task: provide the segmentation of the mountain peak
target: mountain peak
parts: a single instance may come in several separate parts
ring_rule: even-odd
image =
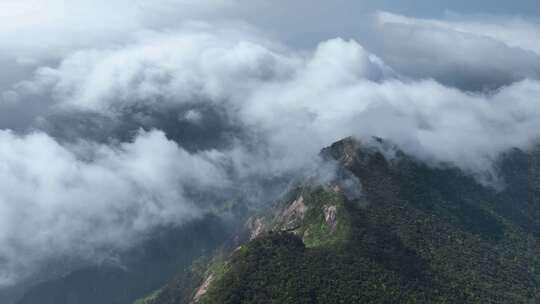
[[[250,218],[245,225],[239,246],[229,252],[220,251],[199,276],[197,288],[189,292],[167,288],[162,294],[179,293],[202,304],[253,303],[342,303],[346,302],[391,303],[471,303],[487,301],[502,303],[527,303],[540,296],[540,260],[535,257],[540,250],[540,240],[534,232],[535,226],[522,215],[507,210],[520,210],[539,213],[540,209],[525,195],[522,201],[511,200],[510,192],[499,193],[483,186],[457,168],[435,168],[407,156],[393,145],[379,138],[364,142],[348,137],[322,150],[322,157],[335,161],[343,176],[358,181],[348,186],[362,192],[361,196],[350,198],[341,183],[331,182],[325,185],[303,184],[294,189],[268,209]],[[158,295],[150,304],[189,303],[168,301],[167,297]]]

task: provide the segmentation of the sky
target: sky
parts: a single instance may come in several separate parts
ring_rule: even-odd
[[[0,247],[0,286],[13,286],[37,274],[46,262],[64,257],[75,257],[93,264],[138,244],[162,227],[179,226],[202,215],[234,197],[259,207],[277,198],[291,181],[315,175],[324,180],[331,178],[333,167],[317,158],[321,148],[351,135],[371,146],[373,136],[384,138],[410,155],[435,167],[445,163],[458,167],[488,186],[501,186],[494,164],[502,153],[514,148],[532,149],[540,140],[540,22],[540,7],[533,1],[443,1],[201,0],[77,0],[1,0],[0,5]]]

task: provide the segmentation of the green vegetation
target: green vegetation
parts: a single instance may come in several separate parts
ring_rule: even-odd
[[[265,215],[257,217],[264,228],[260,232],[272,232],[289,231],[301,237],[307,248],[314,248],[324,246],[330,246],[344,241],[349,238],[350,230],[350,219],[348,213],[345,209],[345,199],[342,193],[336,192],[321,186],[315,187],[305,185],[294,190],[287,196],[288,200],[279,202],[273,209],[273,211]],[[333,214],[330,219],[333,223],[327,223],[325,211]],[[291,201],[302,202],[297,204],[297,210],[293,209],[294,203],[291,206]]]
[[[199,304],[276,303],[540,303],[540,153],[525,153],[515,151],[501,159],[497,170],[508,186],[501,190],[486,187],[456,168],[432,168],[400,153],[395,159],[387,160],[379,152],[358,150],[354,141],[347,140],[337,143],[322,154],[341,161],[344,167],[361,180],[367,205],[345,199],[343,194],[331,187],[301,187],[294,191],[282,202],[273,207],[259,223],[263,223],[262,234],[217,263],[213,262],[197,280],[196,284],[190,281],[170,293],[179,295],[181,289],[186,289],[184,301],[157,301],[151,304],[190,303],[195,292],[210,274],[216,274]],[[328,207],[335,207],[331,216]]]
[[[308,207],[304,220],[301,226],[298,230],[298,234],[303,236],[303,241],[307,248],[313,248],[333,245],[345,240],[349,237],[350,229],[350,220],[345,208],[343,194],[327,191],[320,187],[312,191],[304,191],[303,196]],[[325,218],[324,209],[332,206],[336,206],[336,226],[334,227],[325,222]]]

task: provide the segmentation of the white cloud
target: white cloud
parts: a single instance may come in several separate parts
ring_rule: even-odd
[[[540,31],[540,26],[517,19],[513,21],[494,19],[490,22],[480,22],[433,20],[416,19],[384,12],[380,12],[376,17],[375,31],[373,36],[376,42],[373,47],[386,62],[404,74],[417,78],[434,78],[445,83],[468,89],[491,89],[527,78],[540,79],[540,53],[535,52],[539,47],[533,42]]]
[[[103,109],[110,106],[128,106],[140,102],[149,103],[156,102],[158,97],[181,102],[187,102],[197,98],[209,98],[215,100],[231,98],[231,94],[238,94],[255,83],[281,77],[291,73],[296,59],[284,57],[268,48],[272,44],[245,31],[229,30],[221,30],[206,24],[194,24],[186,27],[183,31],[161,34],[152,34],[127,47],[113,50],[92,50],[76,52],[62,61],[58,68],[42,68],[37,71],[37,80],[33,83],[22,83],[23,89],[30,87],[39,88],[52,84],[55,97],[65,103],[93,109]]]
[[[140,133],[133,142],[114,147],[90,144],[78,146],[76,151],[61,145],[44,133],[35,133],[20,137],[8,131],[0,131],[0,269],[0,285],[9,284],[30,274],[41,262],[64,255],[93,260],[105,256],[106,252],[100,252],[98,248],[115,250],[128,248],[147,236],[153,229],[167,225],[179,225],[200,215],[204,207],[186,197],[186,191],[196,188],[214,191],[227,185],[224,174],[217,165],[220,156],[215,153],[192,155],[165,138],[162,132]]]
[[[447,13],[446,18],[441,20],[433,19],[418,19],[385,12],[381,12],[378,17],[380,22],[385,23],[393,23],[411,25],[419,25],[433,29],[446,29],[452,31],[470,34],[480,37],[487,37],[501,42],[511,47],[518,48],[540,54],[540,43],[535,39],[530,38],[540,35],[540,26],[537,24],[518,17],[492,16],[470,16],[453,13]]]
[[[139,237],[162,225],[181,223],[199,214],[204,208],[190,200],[186,192],[194,189],[244,192],[256,201],[273,180],[310,172],[320,148],[351,134],[364,139],[379,136],[394,142],[407,152],[431,163],[450,162],[475,174],[490,172],[492,164],[499,154],[513,147],[528,148],[537,143],[540,135],[540,82],[536,81],[540,67],[536,46],[525,39],[537,30],[533,25],[513,25],[503,32],[506,23],[498,24],[413,19],[389,14],[379,14],[378,43],[365,48],[355,40],[333,39],[322,41],[315,49],[297,49],[283,45],[263,32],[235,23],[227,26],[198,22],[175,22],[178,5],[187,5],[186,16],[209,16],[216,9],[225,10],[236,3],[228,1],[191,1],[125,2],[83,1],[78,5],[48,0],[48,14],[41,16],[28,10],[46,4],[27,1],[9,3],[12,11],[37,18],[9,19],[5,29],[0,31],[0,41],[8,41],[17,31],[22,37],[3,49],[40,63],[34,77],[1,93],[0,109],[20,108],[23,113],[38,108],[35,120],[49,120],[40,107],[63,116],[78,111],[64,126],[76,132],[85,129],[85,120],[74,128],[77,117],[98,113],[114,121],[130,115],[139,116],[145,121],[148,115],[173,112],[174,123],[193,122],[193,137],[201,136],[196,131],[212,121],[211,108],[235,127],[228,145],[220,146],[219,151],[188,152],[158,131],[138,134],[132,142],[111,145],[86,142],[83,130],[79,135],[82,142],[67,144],[65,138],[55,138],[42,132],[21,135],[5,130],[0,132],[0,271],[4,283],[29,273],[44,259],[64,254],[84,255],[86,251],[98,256],[103,247],[128,247],[137,243]],[[35,55],[43,52],[46,56],[59,54],[60,64],[44,64]],[[482,87],[499,85],[497,90],[474,93],[459,90],[465,86]],[[163,132],[178,131],[179,125],[165,126]],[[101,12],[107,12],[102,22],[93,22]],[[38,27],[43,29],[44,35],[35,34]],[[27,218],[25,228],[18,224]],[[89,38],[80,33],[95,33]]]
[[[61,105],[89,108],[111,114],[139,103],[158,108],[173,104],[194,103],[222,107],[227,110],[229,119],[237,121],[253,134],[261,145],[265,144],[265,159],[256,160],[278,171],[303,167],[321,147],[348,135],[384,137],[400,144],[411,152],[429,160],[450,162],[475,172],[488,171],[491,163],[499,153],[513,147],[528,147],[537,140],[540,133],[536,131],[538,81],[530,80],[507,86],[496,92],[471,94],[442,85],[432,80],[404,80],[378,58],[365,50],[357,42],[336,39],[323,42],[311,53],[284,49],[266,41],[236,32],[232,35],[215,34],[211,27],[201,31],[187,30],[162,36],[128,48],[97,55],[92,51],[68,57],[58,69],[42,69],[39,81],[51,85]]]
[[[53,0],[40,1],[32,0],[3,0],[0,4],[0,17],[2,24],[0,31],[0,54],[10,57],[14,56],[22,64],[38,64],[44,60],[59,59],[77,49],[99,46],[113,45],[131,40],[141,32],[152,30],[158,30],[175,26],[189,19],[196,19],[211,15],[217,12],[223,14],[229,9],[235,6],[236,0],[160,0],[154,1],[138,0],[134,1],[122,0],[81,0],[75,1]]]
[[[203,118],[203,114],[199,111],[192,109],[193,110],[189,110],[181,117],[178,119],[184,120],[191,123],[195,124],[199,124],[201,123]]]

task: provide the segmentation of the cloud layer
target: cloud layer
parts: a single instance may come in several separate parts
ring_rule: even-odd
[[[199,215],[202,206],[194,204],[188,197],[189,192],[200,191],[217,191],[227,185],[224,174],[218,166],[219,154],[210,152],[193,155],[188,153],[173,142],[167,140],[162,132],[139,133],[133,142],[114,147],[90,144],[80,144],[75,151],[60,145],[44,133],[34,133],[19,137],[8,131],[0,131],[0,220],[0,265],[1,269],[0,284],[6,284],[18,279],[43,262],[60,254],[76,256],[83,260],[104,257],[107,252],[125,248],[143,239],[156,227],[184,222]]]
[[[370,37],[322,39],[314,48],[299,48],[281,40],[282,34],[248,25],[240,15],[267,7],[257,1],[241,9],[237,1],[184,1],[162,0],[128,5],[124,2],[83,1],[75,7],[60,1],[47,1],[55,14],[20,19],[17,14],[34,14],[32,0],[1,3],[0,12],[10,11],[5,28],[0,31],[0,42],[9,41],[0,51],[18,60],[14,65],[33,71],[30,77],[24,72],[0,82],[0,286],[13,283],[35,272],[44,261],[64,256],[76,256],[93,261],[134,245],[154,230],[167,225],[179,225],[209,210],[207,205],[233,198],[256,204],[273,200],[289,180],[317,173],[319,149],[350,134],[368,141],[373,135],[388,139],[410,154],[433,165],[449,162],[484,181],[496,178],[492,167],[499,154],[515,147],[527,149],[537,144],[540,136],[540,47],[529,38],[540,32],[538,25],[521,19],[452,16],[439,20],[423,20],[382,12],[374,16]],[[35,36],[35,28],[39,26],[52,35]],[[103,22],[91,22],[104,11]],[[269,11],[280,11],[270,5]]]
[[[266,162],[283,162],[283,168],[289,168],[302,162],[303,156],[315,154],[324,145],[351,134],[364,137],[379,136],[393,141],[414,154],[429,160],[452,163],[475,172],[485,170],[499,153],[513,147],[530,147],[537,139],[536,125],[539,82],[533,79],[525,79],[493,91],[472,93],[449,87],[429,79],[414,80],[396,73],[380,59],[367,51],[358,42],[335,39],[323,42],[312,52],[295,51],[236,32],[232,36],[224,32],[216,34],[213,28],[190,29],[160,36],[125,49],[102,53],[80,52],[68,58],[56,69],[40,69],[36,81],[25,85],[39,88],[54,95],[58,107],[85,109],[115,116],[142,106],[160,109],[218,107],[227,113],[223,118],[235,122],[248,138],[239,138],[239,146],[248,145],[245,141],[256,139],[268,149]]]
[[[37,64],[41,60],[59,59],[72,51],[82,48],[92,48],[96,46],[112,45],[128,41],[135,35],[141,32],[172,26],[183,20],[207,17],[218,11],[222,14],[236,5],[236,1],[220,0],[173,0],[139,1],[116,0],[112,1],[98,0],[82,0],[75,2],[68,2],[61,0],[36,1],[32,0],[7,0],[0,3],[0,17],[3,21],[3,25],[0,31],[0,41],[2,41],[0,52],[3,56],[14,56],[20,63]]]
[[[376,14],[375,37],[374,49],[391,65],[401,72],[416,78],[434,78],[443,83],[469,90],[489,90],[525,79],[540,79],[540,50],[535,42],[540,27],[519,19],[503,18],[471,21],[458,15],[451,17],[447,20],[427,20],[411,18],[384,12]]]

